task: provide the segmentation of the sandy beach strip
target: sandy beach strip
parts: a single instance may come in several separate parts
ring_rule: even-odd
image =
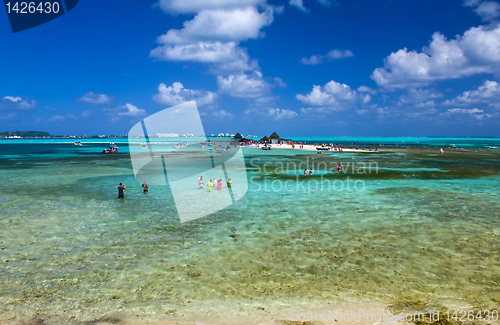
[[[343,146],[342,150],[346,153],[376,153],[380,152],[375,150],[374,148],[362,148],[364,149],[356,148],[358,149],[351,148],[344,148]],[[309,151],[317,151],[316,147],[317,148],[321,147],[321,145],[315,146],[316,145],[307,144],[303,145],[303,148],[300,148],[300,145],[296,144],[294,150]],[[272,144],[271,146],[271,150],[276,149],[293,149],[292,145],[286,144]],[[257,148],[261,149],[263,145],[261,144],[257,145],[259,146],[258,148],[256,144],[252,144],[248,146],[245,147],[248,148]],[[326,152],[338,153],[340,152],[333,149],[330,150]]]

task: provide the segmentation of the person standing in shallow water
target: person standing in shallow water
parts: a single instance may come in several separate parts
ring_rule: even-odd
[[[148,192],[148,186],[146,182],[144,181],[142,185],[144,192],[144,194],[147,194]]]
[[[118,199],[124,198],[124,190],[126,190],[125,184],[124,186],[122,183],[120,183],[118,189]]]

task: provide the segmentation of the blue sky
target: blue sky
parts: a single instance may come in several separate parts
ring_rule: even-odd
[[[494,1],[476,0],[456,1],[358,0],[207,0],[105,1],[82,0],[73,10],[57,19],[29,30],[12,34],[5,10],[0,13],[0,131],[38,130],[60,135],[73,134],[126,134],[132,126],[143,118],[168,107],[190,100],[196,100],[207,134],[223,132],[265,135],[275,131],[284,136],[499,136],[500,124],[500,4]]]

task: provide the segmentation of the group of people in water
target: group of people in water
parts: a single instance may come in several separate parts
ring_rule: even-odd
[[[121,183],[119,183],[118,190],[118,199],[123,199],[124,197],[124,191],[126,190],[126,186]],[[148,186],[145,180],[142,185],[143,190],[144,194],[147,194],[148,192]]]
[[[307,169],[308,168],[304,169],[303,175],[304,177],[308,175],[311,176],[313,176],[313,168],[311,168],[308,174]],[[338,162],[336,166],[336,171],[339,172],[342,170],[342,167],[340,163]]]
[[[210,179],[208,183],[206,184],[209,191],[211,193],[215,187],[220,191],[222,190],[222,186],[223,182],[221,178],[217,180],[214,176],[214,178]],[[124,191],[126,190],[126,186],[119,182],[118,193],[118,199],[124,198]],[[303,171],[303,176],[313,176],[314,172],[312,167],[307,173],[307,168]],[[198,189],[202,189],[204,184],[203,176],[200,176],[198,182]],[[143,190],[144,194],[148,194],[148,186],[145,180],[142,185]],[[231,189],[232,183],[231,177],[226,182],[227,187]],[[337,173],[341,171],[342,167],[340,163],[337,163],[336,169]]]
[[[206,184],[209,191],[210,192],[212,192],[214,188],[217,188],[220,192],[222,189],[222,183],[223,183],[222,179],[218,179],[218,181],[215,177],[211,179],[210,179],[207,184]],[[198,189],[202,189],[204,184],[203,177],[204,176],[200,176],[198,182]],[[228,188],[231,188],[232,184],[231,178],[228,178],[226,184]]]
[[[222,179],[218,179],[214,178],[210,179],[208,183],[206,184],[209,191],[210,192],[212,192],[214,188],[216,188],[220,191],[222,190],[222,186],[223,182]],[[124,197],[124,191],[126,190],[126,186],[121,183],[119,183],[118,190],[118,199],[123,199]],[[204,177],[200,176],[198,182],[198,188],[202,190],[204,183],[203,178]],[[143,190],[144,194],[147,194],[149,188],[148,184],[144,181],[142,185]],[[231,189],[232,183],[232,181],[230,177],[226,182],[227,187]],[[312,176],[312,172],[311,170],[311,174]]]

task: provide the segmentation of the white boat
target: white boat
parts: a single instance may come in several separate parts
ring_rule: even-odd
[[[263,146],[262,149],[263,150],[271,150],[271,145],[267,145],[267,144]]]
[[[110,143],[110,146],[106,149],[105,149],[101,152],[104,154],[113,154],[118,152],[118,147],[113,144],[115,143]]]
[[[182,143],[174,144],[173,147],[176,148],[183,148],[188,146],[187,142],[180,142]]]
[[[223,146],[225,147],[219,146],[214,146],[214,150],[219,153],[227,152],[227,151],[232,148],[229,146]]]
[[[75,146],[83,146],[81,142],[82,141],[76,141],[72,144]]]

